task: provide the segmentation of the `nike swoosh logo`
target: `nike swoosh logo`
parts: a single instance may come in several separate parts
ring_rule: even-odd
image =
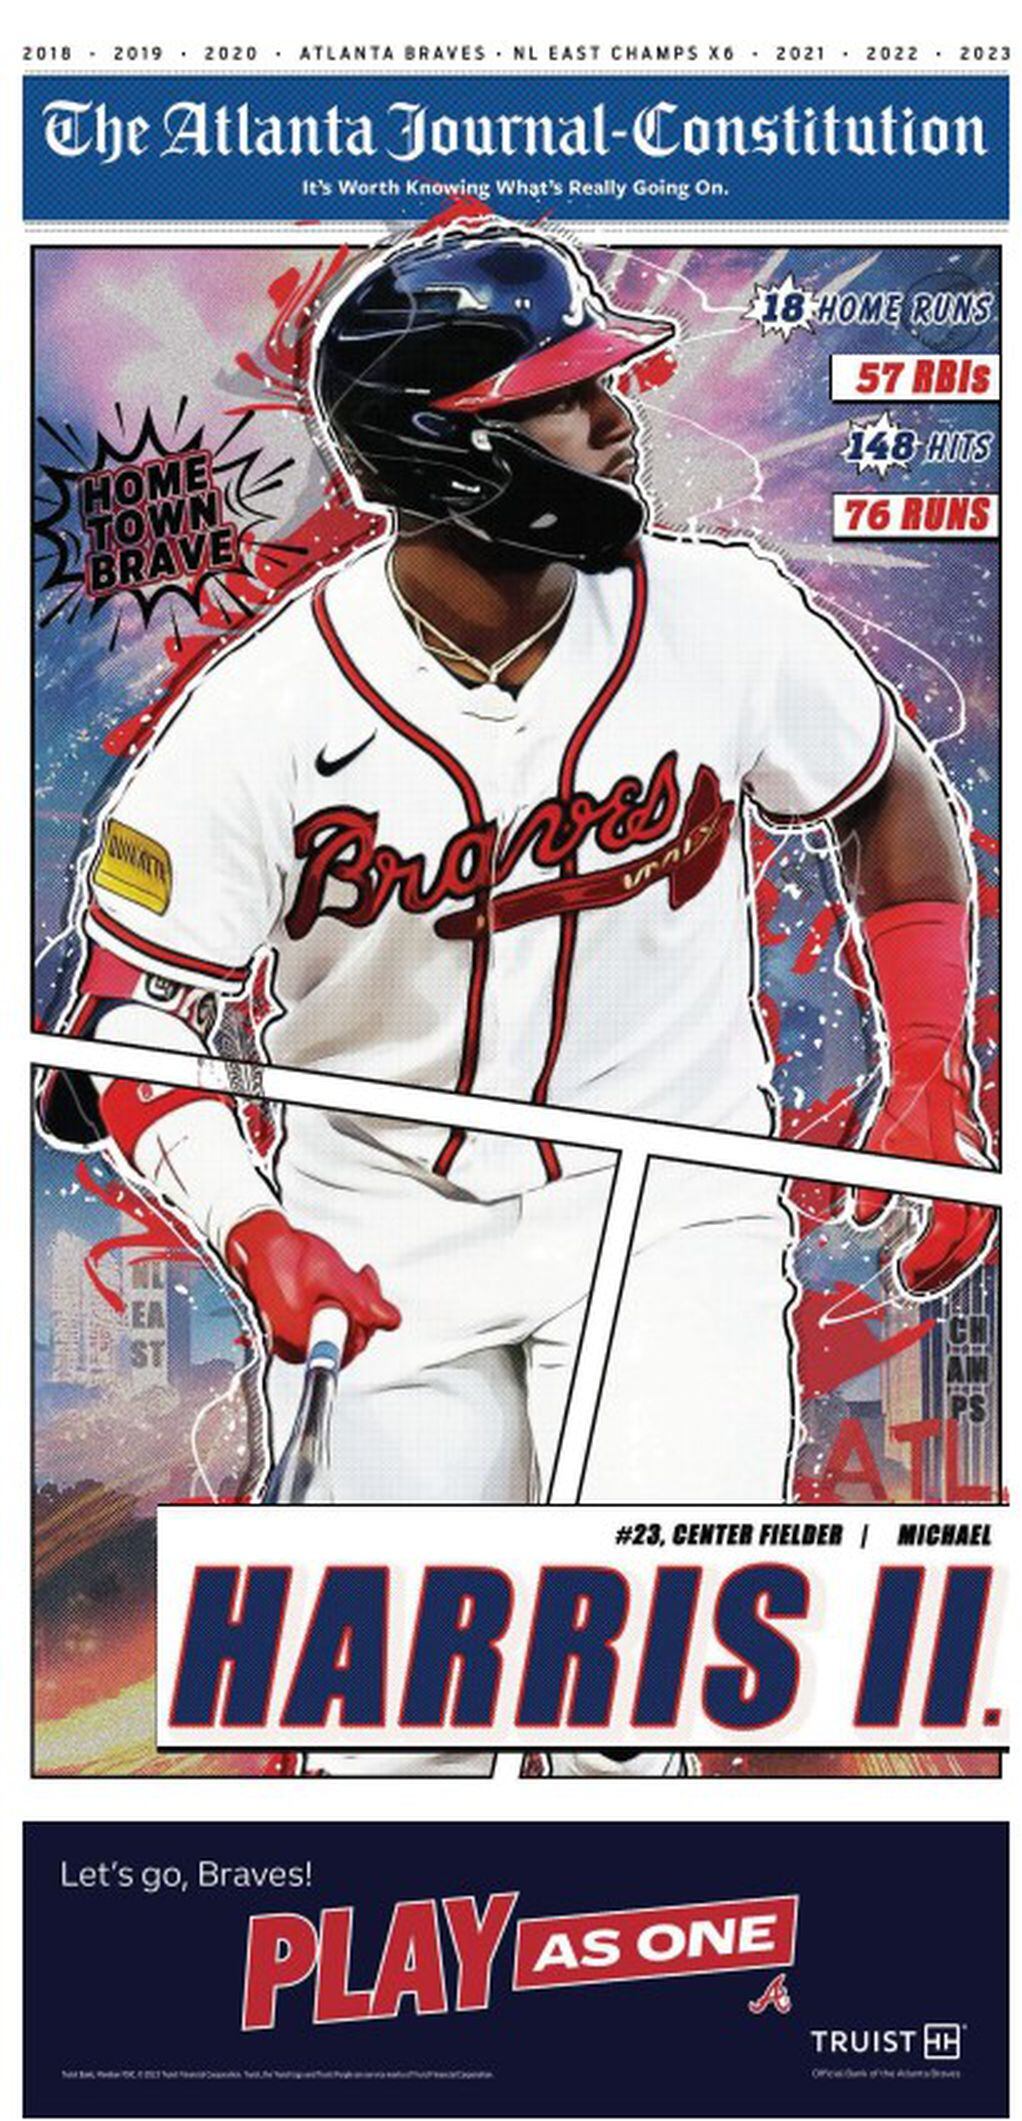
[[[325,749],[320,750],[315,761],[316,771],[325,777],[330,777],[340,772],[358,758],[375,739],[376,732],[372,732],[363,742],[350,751],[335,760],[328,760]]]

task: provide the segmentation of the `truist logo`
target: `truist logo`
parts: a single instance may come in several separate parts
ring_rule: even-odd
[[[710,881],[722,858],[735,809],[722,799],[718,777],[704,764],[697,770],[677,831],[673,832],[681,808],[676,751],[663,755],[645,785],[636,775],[622,775],[602,799],[584,791],[539,802],[511,835],[502,836],[495,821],[468,826],[450,837],[431,875],[423,852],[404,853],[378,838],[378,815],[349,806],[323,808],[295,827],[294,846],[303,871],[285,925],[293,941],[306,937],[321,916],[360,928],[373,924],[392,901],[408,913],[428,915],[454,900],[459,907],[438,917],[435,931],[447,939],[470,939],[483,930],[499,931],[539,919],[620,904],[664,880],[673,910],[688,902]],[[502,890],[527,855],[536,868],[556,873],[524,886]],[[578,856],[588,844],[617,861],[579,875]],[[344,888],[343,904],[327,899],[332,887]]]
[[[964,2025],[959,2021],[930,2021],[920,2026],[859,2026],[810,2028],[810,2037],[817,2056],[850,2058],[875,2056],[913,2058],[932,2063],[956,2063],[962,2060]]]
[[[918,2044],[918,2028],[872,2027],[848,2027],[844,2028],[810,2028],[810,2037],[817,2054],[848,2056],[911,2054]]]

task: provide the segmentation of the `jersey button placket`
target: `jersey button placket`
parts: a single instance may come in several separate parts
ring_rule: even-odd
[[[509,936],[502,938],[493,917],[493,892],[501,887],[495,874],[484,914],[491,927],[490,953],[491,973],[487,1046],[490,1059],[488,1087],[497,1095],[513,1095],[519,1087],[519,1072],[515,1065],[513,1012],[504,1005]],[[498,873],[501,857],[520,816],[521,755],[524,748],[524,730],[520,718],[515,714],[495,720],[491,730],[491,765],[495,798],[491,813],[495,824],[494,869]],[[510,1050],[506,1042],[509,1036],[513,1039]]]

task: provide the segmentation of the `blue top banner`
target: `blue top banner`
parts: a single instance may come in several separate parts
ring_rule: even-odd
[[[549,211],[576,220],[969,222],[1004,219],[1008,209],[1008,82],[1001,76],[481,76],[61,76],[25,78],[25,216],[33,221],[204,222],[428,219],[454,195],[474,195],[498,212],[532,217]]]

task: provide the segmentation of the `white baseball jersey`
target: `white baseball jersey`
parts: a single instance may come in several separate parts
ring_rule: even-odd
[[[874,673],[847,639],[768,558],[747,547],[653,537],[611,574],[579,577],[570,613],[543,664],[516,697],[492,684],[467,688],[422,647],[389,591],[381,542],[294,598],[211,664],[123,783],[104,822],[85,923],[95,941],[160,975],[240,993],[260,952],[271,950],[277,1015],[264,1036],[270,1061],[367,1078],[755,1132],[768,1131],[766,1054],[755,1016],[755,955],[741,836],[746,794],[773,819],[819,820],[861,796],[885,771],[894,741],[894,712]],[[371,1122],[381,1143],[487,1200],[603,1160],[602,1154],[451,1132],[437,1158],[432,1131],[401,1120]]]

